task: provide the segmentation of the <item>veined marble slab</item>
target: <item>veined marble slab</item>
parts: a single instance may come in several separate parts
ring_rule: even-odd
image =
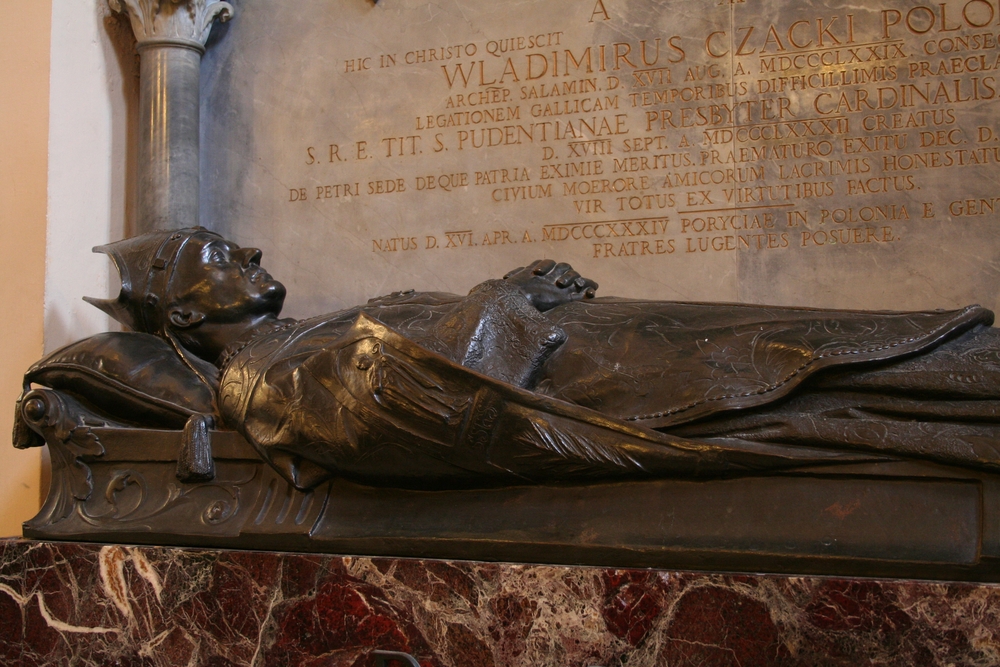
[[[989,585],[714,574],[446,561],[346,557],[0,540],[0,662],[14,665],[253,665],[257,666],[374,665],[373,648],[412,654],[424,667],[564,667],[692,665],[824,665],[831,666],[994,665],[1000,660],[1000,587]]]

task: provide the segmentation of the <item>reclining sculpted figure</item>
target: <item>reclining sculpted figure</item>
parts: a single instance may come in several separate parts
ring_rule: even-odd
[[[99,336],[48,357],[30,370],[25,381],[61,389],[110,422],[163,427],[163,395],[207,396],[200,409],[187,409],[205,427],[214,422],[239,431],[274,468],[301,490],[338,475],[362,483],[418,488],[448,488],[661,477],[706,477],[761,473],[800,467],[915,458],[959,466],[1000,471],[1000,343],[989,311],[974,305],[961,310],[906,313],[837,311],[730,304],[660,302],[594,297],[597,285],[565,265],[543,260],[477,286],[467,295],[397,292],[352,309],[304,320],[278,319],[286,289],[260,267],[261,251],[238,246],[201,227],[143,235],[97,248],[113,257],[123,284],[117,300],[88,299],[134,332]],[[64,369],[114,342],[97,364],[104,370],[127,361],[134,380],[143,354],[165,354],[190,380],[179,390],[166,388],[172,379],[160,371],[143,380],[142,400],[80,387],[79,373],[69,380]]]

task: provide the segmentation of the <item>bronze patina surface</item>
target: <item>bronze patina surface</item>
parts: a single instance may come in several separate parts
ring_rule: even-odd
[[[997,509],[1000,342],[985,308],[909,313],[845,311],[596,298],[597,284],[562,263],[543,260],[481,284],[465,296],[403,292],[372,300],[365,306],[304,320],[278,319],[286,289],[260,267],[260,250],[241,247],[201,227],[144,235],[106,246],[123,280],[118,299],[93,302],[133,331],[93,337],[57,352],[30,368],[18,407],[15,446],[50,445],[55,476],[46,507],[24,530],[33,537],[345,551],[471,558],[995,579],[1000,543]]]

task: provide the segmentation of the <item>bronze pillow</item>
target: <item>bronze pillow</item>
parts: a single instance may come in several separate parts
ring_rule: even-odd
[[[183,428],[191,414],[216,415],[214,390],[200,375],[190,368],[167,341],[149,334],[129,332],[110,332],[93,336],[57,350],[31,367],[25,375],[25,382],[39,384],[71,395],[99,414],[112,419],[150,428]],[[204,373],[215,371],[205,363]]]

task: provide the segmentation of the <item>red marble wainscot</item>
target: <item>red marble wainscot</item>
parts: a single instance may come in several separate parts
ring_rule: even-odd
[[[813,577],[764,576],[381,558],[372,558],[42,542],[0,540],[0,665],[228,666],[232,665],[374,667],[373,649],[408,652],[424,667],[757,666],[1000,666],[1000,586],[885,580],[854,580]]]

